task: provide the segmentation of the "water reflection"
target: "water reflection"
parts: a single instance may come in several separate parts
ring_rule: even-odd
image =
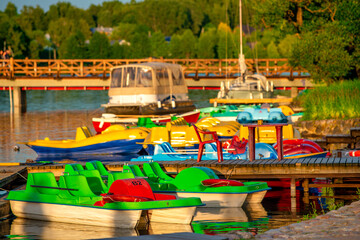
[[[213,235],[216,234],[221,234],[236,230],[241,231],[248,232],[252,232],[255,234],[266,231],[269,219],[266,211],[261,204],[248,204],[243,206],[243,208],[198,208],[192,224],[193,229],[194,233],[207,234]]]
[[[153,223],[140,226],[136,229],[129,229],[111,228],[72,224],[34,220],[18,218],[14,219],[11,223],[8,221],[3,221],[2,235],[6,235],[8,239],[87,239],[91,236],[95,237],[99,239],[129,236],[164,234],[187,232],[191,232],[206,234],[218,234],[236,230],[244,231],[259,232],[266,228],[268,220],[267,213],[261,204],[245,205],[244,208],[198,208],[193,221],[191,225],[179,224]]]
[[[19,236],[23,236],[21,239],[42,239],[79,239],[100,238],[98,239],[126,236],[137,236],[138,234],[137,230],[133,229],[128,229],[110,228],[93,226],[74,224],[68,224],[64,223],[43,221],[33,220],[27,219],[17,218],[11,223],[10,232],[10,239],[16,239],[12,237]],[[94,219],[94,221],[101,221],[101,219]]]

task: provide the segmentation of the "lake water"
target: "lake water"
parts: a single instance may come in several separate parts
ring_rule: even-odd
[[[251,232],[255,234],[292,223],[300,221],[303,215],[308,214],[311,209],[307,209],[302,201],[300,190],[297,194],[296,209],[292,208],[289,189],[272,189],[267,194],[262,204],[244,206],[243,208],[217,208],[213,209],[205,208],[199,209],[192,224],[188,226],[168,224],[153,224],[132,230],[116,229],[109,229],[97,227],[47,222],[19,219],[7,219],[0,222],[2,236],[9,239],[71,239],[104,238],[180,232],[192,232],[206,234],[219,234],[237,230]],[[101,116],[103,110],[100,105],[107,102],[107,91],[27,91],[27,113],[16,116],[9,113],[10,106],[9,101],[9,95],[7,91],[0,91],[0,149],[0,162],[24,162],[28,160],[37,160],[37,155],[31,149],[20,143],[31,140],[42,139],[46,137],[53,139],[75,139],[76,127],[85,126],[92,127],[91,118]],[[208,99],[216,97],[217,91],[190,90],[189,95],[197,107],[205,107],[210,106]],[[129,156],[124,157],[116,156],[116,160],[128,160]],[[318,201],[314,199],[314,205],[317,209],[321,209]],[[96,160],[96,157],[87,157],[82,160]],[[21,146],[19,151],[14,150],[14,146]],[[111,156],[106,160],[110,160],[114,156]]]

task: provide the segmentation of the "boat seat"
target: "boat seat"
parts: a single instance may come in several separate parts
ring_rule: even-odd
[[[71,175],[75,175],[79,174],[79,171],[83,171],[84,169],[82,165],[77,163],[72,163],[74,164],[66,164],[65,167],[64,173]]]
[[[121,179],[134,179],[135,177],[135,176],[132,172],[128,172],[129,171],[125,172],[113,172],[109,173],[108,180],[108,188],[110,188],[111,184],[115,181]]]
[[[89,170],[98,170],[101,176],[108,176],[109,174],[108,170],[105,167],[102,162],[98,161],[89,161],[91,162],[86,162],[86,169]]]
[[[65,183],[66,188],[70,189],[74,189],[72,190],[68,190],[73,196],[82,197],[96,197],[97,195],[91,189],[88,183],[87,178],[83,175],[64,175],[62,177]]]
[[[123,172],[127,172],[125,171],[132,172],[135,176],[140,177],[145,177],[144,173],[143,173],[138,165],[124,165],[123,168]]]
[[[123,180],[118,180],[114,181],[109,190],[108,193],[116,195],[123,195],[132,196],[143,197],[148,198],[152,200],[155,200],[155,196],[149,184],[146,180],[142,179],[121,179]]]
[[[79,171],[79,174],[85,176],[87,181],[88,185],[94,194],[99,195],[103,193],[106,193],[108,189],[104,182],[103,181],[100,174],[98,170],[82,170],[84,171]]]
[[[164,142],[169,142],[170,140],[170,136],[169,132],[166,128],[162,127],[152,127],[151,130],[150,134],[148,134],[143,143],[144,145],[149,144],[158,144]]]
[[[26,191],[32,191],[37,192],[41,194],[46,194],[55,195],[59,194],[60,189],[51,189],[54,188],[59,188],[58,184],[54,175],[52,172],[40,172],[38,173],[29,173],[26,187]]]
[[[157,127],[159,126],[155,124],[151,119],[152,118],[145,117],[142,117],[138,118],[137,126],[140,127],[146,127],[148,128]]]
[[[146,176],[150,181],[155,182],[159,182],[160,177],[156,174],[152,168],[149,163],[144,163],[143,166],[143,170]]]
[[[169,176],[164,172],[159,164],[160,163],[154,162],[150,162],[152,163],[149,163],[152,168],[156,174],[156,175],[160,177],[160,179],[161,179],[165,181],[172,181],[173,179],[173,178]]]
[[[78,127],[76,132],[76,136],[75,140],[78,141],[80,141],[90,137],[92,137],[92,133],[91,132],[87,126],[81,126],[83,127]]]

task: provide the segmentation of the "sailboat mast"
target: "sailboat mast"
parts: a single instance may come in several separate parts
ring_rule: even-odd
[[[240,56],[243,55],[243,50],[242,35],[243,35],[242,32],[242,2],[243,1],[239,0],[239,22],[240,34],[239,38],[240,36]]]
[[[243,37],[242,20],[242,0],[239,0],[239,20],[240,36],[240,45],[239,62],[239,69],[241,76],[243,82],[245,82],[245,75],[247,67],[246,68],[245,58],[243,52]]]

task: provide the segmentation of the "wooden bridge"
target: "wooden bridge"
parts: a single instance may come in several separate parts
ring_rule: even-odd
[[[26,111],[26,96],[25,91],[30,90],[108,90],[110,83],[110,71],[112,67],[127,64],[153,61],[180,64],[183,68],[188,87],[191,89],[219,89],[222,81],[229,81],[239,76],[239,63],[238,59],[159,59],[148,58],[144,59],[85,59],[81,60],[71,59],[51,60],[27,59],[8,59],[0,61],[0,90],[8,90],[12,91],[15,112],[22,112]],[[294,68],[290,66],[287,59],[260,59],[256,61],[249,59],[245,61],[249,71],[261,73],[273,82],[274,88],[292,90],[294,96],[298,90],[314,86],[310,80],[310,76],[306,70],[299,68]]]
[[[49,90],[53,87],[67,87],[68,91],[76,87],[81,87],[84,89],[94,87],[108,87],[110,70],[112,67],[127,64],[154,61],[178,64],[182,65],[189,87],[219,87],[222,80],[227,79],[231,80],[239,76],[239,66],[238,59],[158,59],[148,58],[146,59],[101,59],[72,60],[64,59],[60,60],[16,59],[2,60],[0,67],[0,87],[24,87],[28,89],[39,87],[45,87]],[[269,79],[274,80],[274,86],[279,88],[296,86],[299,87],[308,87],[313,85],[308,81],[309,75],[306,70],[298,68],[294,68],[290,66],[287,59],[260,59],[256,61],[250,59],[245,61],[250,72],[258,72],[264,75]]]

